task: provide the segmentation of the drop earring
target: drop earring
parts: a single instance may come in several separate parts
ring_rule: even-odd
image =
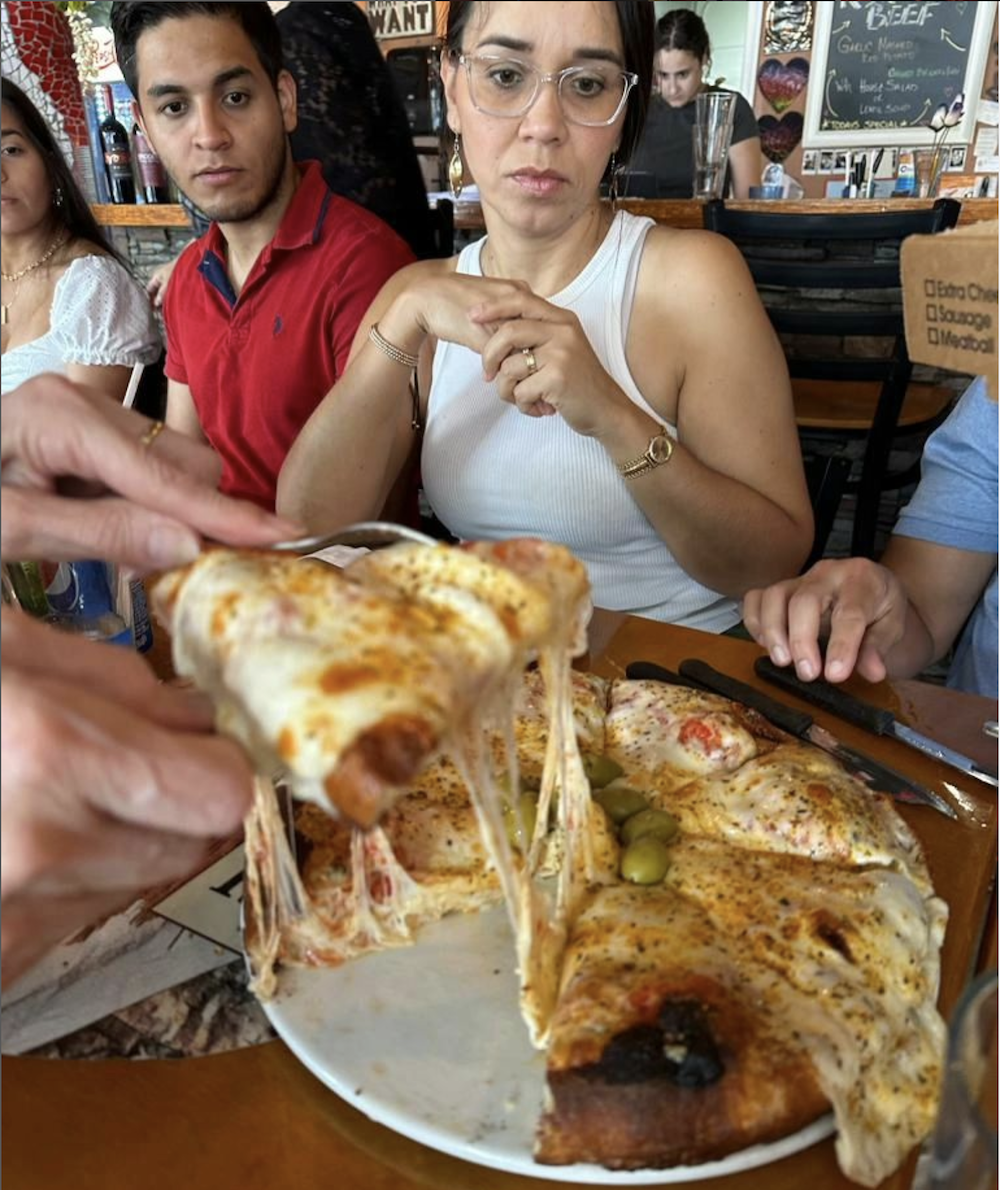
[[[620,196],[619,189],[619,172],[616,153],[613,153],[610,160],[609,167],[609,188],[608,192],[612,213],[617,211]]]
[[[450,191],[455,201],[459,201],[464,185],[464,167],[461,154],[461,146],[460,135],[456,133],[453,146],[453,150],[448,165],[448,177]]]

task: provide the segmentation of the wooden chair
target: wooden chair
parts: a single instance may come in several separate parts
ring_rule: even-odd
[[[879,505],[882,493],[914,481],[919,465],[890,473],[890,453],[899,437],[926,434],[945,418],[956,393],[942,386],[911,383],[912,365],[905,345],[898,246],[907,235],[936,233],[956,224],[961,204],[943,198],[925,209],[878,213],[785,214],[777,202],[773,212],[728,210],[723,200],[705,204],[704,226],[731,239],[743,254],[786,353],[816,524],[815,542],[807,566],[822,556],[844,493],[857,493],[850,553],[872,557],[874,553]],[[850,443],[864,441],[859,479],[853,480]]]

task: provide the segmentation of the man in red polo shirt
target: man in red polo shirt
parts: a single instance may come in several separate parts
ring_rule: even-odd
[[[287,135],[296,125],[295,82],[282,65],[280,34],[266,3],[171,3],[118,0],[111,10],[118,60],[139,105],[144,129],[178,187],[214,221],[208,233],[182,253],[163,304],[167,336],[167,424],[192,436],[207,438],[223,460],[222,490],[273,509],[277,477],[286,454],[304,422],[343,372],[360,319],[387,278],[414,258],[408,246],[379,219],[328,189],[317,163],[294,164]]]

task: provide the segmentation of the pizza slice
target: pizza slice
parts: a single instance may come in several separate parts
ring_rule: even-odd
[[[854,867],[792,855],[735,848],[722,841],[683,838],[673,850],[669,885],[701,910],[746,977],[755,1001],[767,1003],[781,1017],[785,1036],[796,1038],[809,1054],[818,1083],[837,1115],[837,1157],[846,1175],[865,1186],[878,1186],[931,1130],[935,1116],[944,1047],[944,1024],[936,1009],[947,906],[929,891],[920,889],[906,873],[892,867]]]
[[[451,741],[478,729],[483,718],[506,710],[509,691],[531,659],[548,652],[563,658],[583,648],[590,598],[584,569],[566,550],[540,542],[519,542],[477,550],[404,544],[370,555],[344,572],[322,563],[263,552],[213,549],[189,566],[164,576],[153,589],[154,606],[172,635],[175,669],[213,697],[220,729],[243,742],[261,773],[285,772],[295,794],[370,828],[418,772]]]
[[[591,1162],[619,1170],[701,1163],[796,1131],[828,1110],[805,1047],[787,1028],[778,1004],[757,995],[727,945],[702,909],[668,884],[648,887],[616,885],[590,891],[570,932],[557,1006],[551,1025],[546,1074],[546,1103],[537,1134],[535,1158],[546,1165]]]
[[[725,840],[734,848],[781,852],[852,866],[887,866],[903,871],[922,888],[929,888],[929,877],[915,836],[896,812],[889,797],[871,791],[822,750],[796,741],[783,743],[749,760],[735,771],[699,778],[672,790],[652,795],[652,803],[676,815],[685,833]]]
[[[681,786],[696,777],[730,772],[772,747],[780,737],[768,722],[754,711],[716,695],[650,680],[620,680],[613,682],[605,733],[607,755],[618,763],[635,779],[661,792]]]

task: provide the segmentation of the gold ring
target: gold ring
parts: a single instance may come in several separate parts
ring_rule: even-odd
[[[538,371],[538,367],[536,359],[532,349],[528,347],[522,347],[522,353],[526,361],[528,376],[532,376]]]
[[[152,423],[146,432],[141,435],[140,440],[140,445],[144,448],[149,448],[158,436],[164,430],[165,426],[164,421],[158,420]]]

